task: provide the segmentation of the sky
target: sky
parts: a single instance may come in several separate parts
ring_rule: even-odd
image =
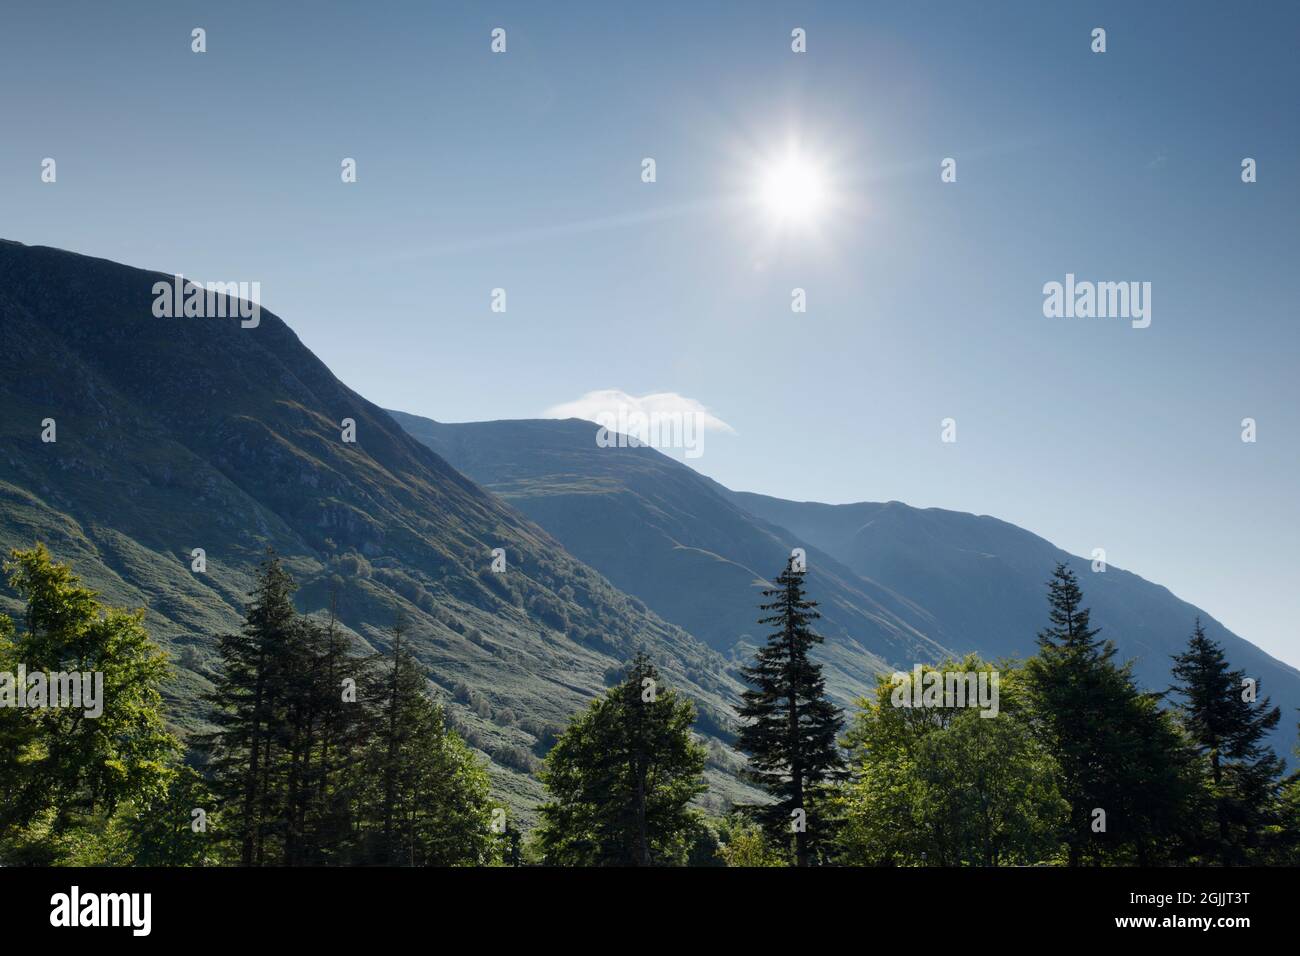
[[[702,453],[688,464],[734,489],[816,501],[892,500],[992,515],[1162,584],[1282,660],[1300,666],[1297,461],[1300,442],[1296,281],[1300,7],[1289,3],[662,3],[50,3],[7,7],[0,57],[0,235],[206,280],[260,282],[262,298],[345,383],[376,403],[449,422],[534,417],[591,406],[593,392],[708,414]],[[1044,288],[1073,273],[1078,280],[1151,283],[1149,327],[1113,318],[1044,316]],[[771,203],[769,178],[794,158],[820,201],[785,219]],[[1243,158],[1256,160],[1257,182],[1242,183]],[[44,158],[56,159],[57,181],[40,181]],[[341,182],[343,159],[356,160],[356,183]],[[193,28],[206,30],[206,53],[192,52]],[[1242,442],[1242,419],[1256,420],[1256,442]],[[1095,27],[1106,29],[1106,52],[1092,52]],[[943,159],[956,160],[956,181],[941,181]],[[791,50],[793,29],[805,30],[806,53]],[[505,29],[505,53],[490,49],[495,28]],[[806,312],[791,311],[794,288],[804,290]],[[492,311],[493,289],[505,289],[505,312]],[[644,158],[655,159],[655,182],[643,182]],[[957,441],[940,440],[950,417]]]

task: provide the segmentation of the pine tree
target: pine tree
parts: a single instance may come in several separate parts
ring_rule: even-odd
[[[209,752],[215,790],[230,809],[228,829],[238,844],[238,857],[242,866],[280,863],[287,810],[284,768],[278,745],[286,741],[285,712],[301,657],[296,651],[303,635],[292,600],[295,583],[273,553],[262,563],[241,633],[220,636],[217,644],[224,667],[209,698],[216,708],[211,720],[218,729],[200,740]]]
[[[224,666],[213,694],[215,732],[204,738],[214,790],[223,802],[223,830],[231,835],[242,865],[309,865],[363,863],[395,865],[448,865],[492,862],[499,854],[499,842],[489,830],[491,810],[487,773],[461,739],[448,727],[441,708],[425,694],[427,681],[403,640],[405,624],[398,625],[390,659],[364,659],[347,653],[347,642],[338,631],[336,598],[325,625],[297,614],[292,602],[293,580],[273,555],[263,564],[242,632],[218,639]]]
[[[1248,863],[1250,850],[1259,846],[1264,830],[1275,822],[1275,808],[1283,762],[1263,741],[1280,721],[1281,711],[1266,698],[1257,703],[1247,694],[1244,670],[1231,670],[1221,645],[1208,638],[1198,617],[1186,651],[1173,657],[1174,692],[1180,695],[1183,723],[1209,767],[1214,813],[1213,853],[1222,865]]]
[[[810,658],[810,649],[823,640],[810,626],[820,615],[804,594],[803,572],[795,570],[792,558],[775,583],[776,587],[763,590],[763,597],[776,599],[759,607],[769,613],[758,622],[776,627],[752,664],[742,672],[751,689],[744,690],[739,715],[748,722],[741,728],[737,748],[750,756],[745,777],[772,795],[773,803],[748,809],[776,846],[788,846],[793,831],[795,864],[803,867],[815,862],[832,837],[833,823],[826,809],[827,786],[844,776],[844,762],[836,742],[842,723],[841,712],[827,699],[820,665]]]
[[[481,865],[499,860],[501,843],[490,827],[492,808],[486,771],[462,740],[448,725],[442,708],[426,692],[427,680],[404,640],[408,626],[400,617],[393,630],[394,637],[390,658],[372,670],[367,681],[367,697],[374,702],[367,747],[363,757],[363,775],[372,785],[362,796],[358,812],[365,835],[365,861],[385,865],[408,866]]]
[[[1070,808],[1064,836],[1070,866],[1108,854],[1128,853],[1141,865],[1178,856],[1197,786],[1189,744],[1155,696],[1138,691],[1128,665],[1114,664],[1115,644],[1098,639],[1074,573],[1064,564],[1058,564],[1049,583],[1050,626],[1038,634],[1039,653],[1028,661],[1025,668],[1034,714],[1033,727],[1058,764],[1058,789]]]
[[[542,777],[552,799],[542,806],[538,842],[548,864],[579,866],[683,864],[686,860],[698,825],[688,801],[706,789],[702,777],[707,752],[690,735],[695,716],[693,705],[662,685],[658,671],[643,653],[632,662],[624,680],[574,719],[548,754]]]
[[[341,684],[334,675],[343,665],[346,652],[332,616],[327,629],[311,619],[299,617],[291,630],[292,639],[284,649],[283,716],[277,720],[274,738],[284,768],[284,864],[289,865],[320,864],[343,853],[350,836],[337,814],[337,796],[347,788],[347,754],[361,744],[363,731],[362,708],[342,701]],[[342,767],[326,765],[330,755],[344,758]],[[343,749],[339,747],[340,734],[356,734]]]
[[[309,819],[304,829],[311,854],[304,860],[314,866],[346,862],[354,855],[357,831],[356,806],[361,788],[361,759],[371,730],[370,711],[356,696],[366,665],[362,659],[348,653],[348,643],[338,627],[338,597],[336,587],[331,589],[328,621],[318,639],[311,677],[312,692],[318,708],[316,740],[318,752],[306,782],[310,795],[307,801]],[[345,695],[345,680],[350,681]]]
[[[1260,855],[1262,864],[1300,866],[1300,771],[1293,771],[1285,777],[1281,784],[1276,805],[1277,824],[1271,830],[1265,843],[1265,850]],[[1293,750],[1294,755],[1300,759],[1300,743]]]

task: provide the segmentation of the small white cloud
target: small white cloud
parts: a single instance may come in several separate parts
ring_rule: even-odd
[[[577,418],[601,424],[636,418],[653,420],[690,417],[699,429],[735,434],[734,428],[713,414],[700,402],[673,392],[655,393],[637,397],[616,388],[589,392],[575,400],[550,407],[542,415],[547,418]]]

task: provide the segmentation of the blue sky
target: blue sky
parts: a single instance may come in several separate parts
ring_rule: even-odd
[[[889,499],[996,515],[1082,554],[1103,546],[1110,562],[1163,584],[1282,659],[1300,665],[1300,588],[1296,588],[1298,345],[1295,287],[1300,13],[1293,4],[796,3],[618,4],[49,3],[7,9],[0,56],[0,235],[206,279],[260,281],[263,298],[345,382],[378,403],[447,421],[532,417],[598,389],[677,394],[701,404],[735,431],[711,431],[695,467],[733,488],[831,502]],[[755,172],[792,142],[826,174],[829,202],[809,229],[777,229],[753,203]],[[1152,283],[1152,322],[1044,318],[1042,286],[1070,272],[1082,279]],[[340,183],[342,157],[358,160],[358,183]],[[790,52],[791,28],[807,29],[808,53]],[[40,183],[42,158],[57,159],[58,183]],[[191,53],[190,30],[207,29],[208,53]],[[492,28],[507,29],[507,53],[489,52]],[[957,183],[939,182],[942,158],[957,159]],[[1240,161],[1256,158],[1259,182],[1241,183]],[[808,312],[790,312],[791,288],[806,289]],[[1090,52],[1090,31],[1107,29],[1107,53]],[[944,417],[957,419],[957,443],[939,441]],[[1257,419],[1258,442],[1240,441],[1240,421]],[[507,313],[489,311],[490,291],[508,292]],[[645,156],[657,160],[657,183],[640,181]]]

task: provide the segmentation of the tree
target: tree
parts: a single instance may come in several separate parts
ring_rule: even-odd
[[[49,697],[36,708],[0,707],[0,856],[9,838],[25,862],[54,863],[73,858],[82,863],[96,863],[94,847],[108,853],[107,843],[96,843],[96,834],[107,833],[122,807],[163,797],[174,778],[179,744],[164,726],[161,690],[167,671],[166,657],[143,628],[143,612],[104,606],[67,566],[54,562],[46,548],[40,544],[29,550],[14,550],[5,566],[9,583],[26,605],[22,631],[0,614],[0,672],[9,678],[8,693],[27,692],[35,674],[47,683],[46,694],[79,683],[84,706],[68,706]],[[29,687],[19,687],[14,675],[25,670]],[[99,698],[95,707],[85,694]]]
[[[948,699],[918,707],[912,705],[912,673],[880,678],[875,695],[858,701],[860,708],[844,742],[850,747],[852,776],[842,792],[844,824],[838,838],[842,862],[859,865],[1028,865],[1052,859],[1060,848],[1059,835],[1067,808],[1056,787],[1056,763],[1031,733],[1021,704],[1020,674],[1005,665],[999,670],[973,656],[923,669],[922,673],[985,675],[985,681],[998,680],[998,707],[992,716],[982,716],[978,707]]]
[[[768,845],[762,829],[743,814],[735,813],[720,821],[720,847],[719,854],[726,866],[734,868],[758,868],[783,867],[787,865],[786,854],[777,852]]]
[[[241,632],[218,637],[218,651],[224,664],[209,700],[216,706],[211,720],[218,730],[200,739],[209,754],[209,765],[218,797],[230,808],[228,834],[237,843],[239,863],[245,866],[283,863],[283,841],[287,811],[282,762],[277,745],[286,739],[285,712],[301,661],[297,646],[303,635],[291,597],[297,585],[275,555],[270,553],[261,566]]]
[[[487,774],[464,742],[448,727],[442,709],[426,695],[426,678],[403,641],[404,624],[398,626],[390,659],[352,656],[338,630],[334,600],[327,625],[299,615],[293,604],[294,581],[273,554],[263,563],[241,633],[220,637],[218,645],[224,664],[213,694],[215,732],[205,738],[213,786],[224,807],[223,828],[242,865],[308,865],[366,863],[393,865],[451,865],[493,862],[499,854],[499,842],[489,830],[491,811]]]
[[[1057,762],[1057,786],[1070,808],[1063,836],[1070,866],[1125,853],[1141,865],[1174,858],[1184,851],[1199,785],[1190,745],[1168,712],[1158,707],[1160,695],[1140,693],[1133,680],[1130,665],[1115,665],[1115,644],[1097,638],[1074,573],[1064,564],[1058,564],[1049,583],[1050,626],[1038,634],[1039,653],[1025,664],[1033,729]]]
[[[337,611],[337,587],[331,588],[328,620],[324,628],[316,630],[308,691],[315,702],[312,732],[317,756],[305,769],[302,827],[306,844],[304,862],[315,866],[349,862],[355,852],[358,827],[356,805],[364,783],[361,773],[362,751],[372,729],[371,710],[356,698],[357,687],[363,682],[366,665],[359,657],[348,653],[348,642],[339,630]]]
[[[181,764],[164,794],[132,804],[126,824],[130,863],[139,866],[202,866],[209,861],[209,829],[214,826],[217,814],[214,800],[201,775],[191,767]]]
[[[1265,830],[1276,822],[1276,802],[1284,764],[1265,743],[1266,737],[1279,723],[1282,711],[1266,698],[1258,703],[1248,691],[1244,671],[1231,669],[1220,644],[1208,638],[1198,617],[1186,651],[1173,657],[1174,692],[1179,695],[1183,724],[1209,768],[1214,818],[1209,850],[1222,866],[1249,862],[1251,851],[1259,846]]]
[[[523,865],[523,834],[508,818],[500,835],[502,844],[501,852],[504,865],[512,867],[518,867]]]
[[[703,779],[706,751],[690,734],[696,711],[691,703],[663,685],[656,667],[643,653],[629,665],[625,679],[575,717],[548,754],[541,777],[552,799],[540,807],[541,820],[537,840],[548,864],[589,866],[622,865],[640,866],[684,863],[698,835],[697,817],[688,807],[689,801],[706,789]]]
[[[776,599],[759,607],[770,614],[758,623],[776,626],[765,646],[759,649],[754,663],[742,671],[751,687],[743,692],[739,714],[747,723],[741,728],[737,748],[750,757],[744,776],[774,798],[769,804],[747,808],[776,846],[788,846],[793,830],[794,862],[805,867],[816,860],[832,836],[833,824],[828,812],[827,786],[843,777],[844,763],[836,742],[842,723],[841,712],[827,699],[820,664],[811,660],[810,649],[823,641],[811,628],[811,622],[819,617],[815,603],[804,598],[803,571],[796,571],[791,558],[772,588],[763,590],[763,597]]]
[[[1300,771],[1293,771],[1282,781],[1275,807],[1275,823],[1268,828],[1259,857],[1259,862],[1268,865],[1285,865],[1294,866],[1300,864]],[[1300,757],[1300,744],[1293,749],[1295,756]]]
[[[392,652],[383,669],[370,673],[367,697],[373,704],[372,731],[363,759],[364,777],[374,785],[363,795],[359,813],[366,835],[366,861],[385,865],[418,866],[476,865],[499,861],[502,842],[491,829],[492,808],[486,771],[460,737],[448,727],[442,708],[426,694],[427,680],[403,640],[407,625],[400,618],[394,629]]]

